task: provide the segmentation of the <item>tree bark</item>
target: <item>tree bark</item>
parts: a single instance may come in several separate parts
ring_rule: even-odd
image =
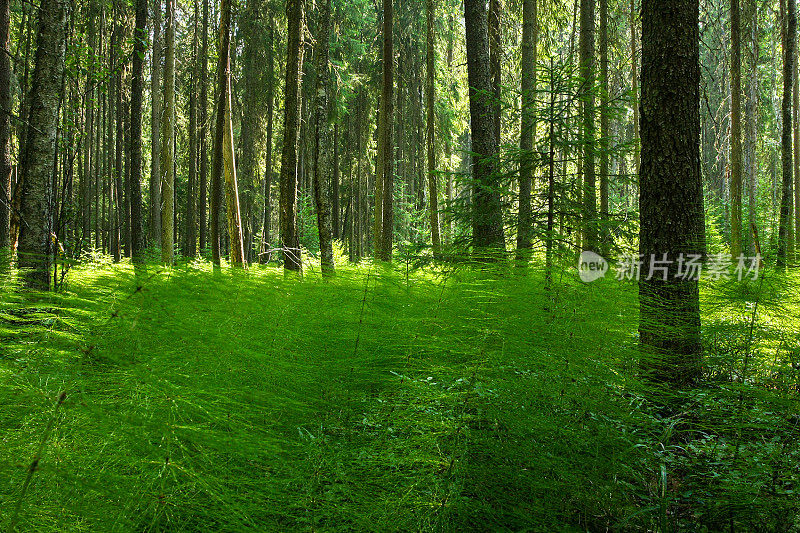
[[[600,163],[599,167],[600,179],[600,212],[599,229],[601,253],[605,256],[609,255],[611,244],[611,236],[609,224],[609,164],[610,117],[611,113],[608,46],[609,46],[608,25],[608,0],[600,0],[600,71],[601,93],[600,128]]]
[[[532,223],[531,194],[534,165],[534,151],[536,132],[536,90],[537,76],[536,72],[538,35],[537,0],[523,0],[523,20],[521,74],[521,95],[522,101],[520,135],[520,145],[519,216],[517,234],[517,260],[527,263],[530,258]]]
[[[679,386],[693,383],[700,375],[701,344],[698,281],[695,276],[678,277],[680,256],[701,255],[705,254],[703,201],[700,168],[700,123],[699,0],[643,0],[642,11],[641,181],[640,186],[641,223],[640,228],[640,253],[644,255],[639,286],[640,320],[639,332],[642,345],[655,356],[643,365],[649,378]],[[666,275],[658,271],[650,278],[653,259],[661,260],[665,255],[670,262]]]
[[[284,133],[280,177],[280,222],[284,261],[284,267],[286,271],[301,272],[302,262],[297,225],[298,152],[301,101],[300,96],[300,86],[302,77],[303,57],[302,35],[303,19],[303,0],[287,0],[286,10],[288,23],[286,77],[284,94],[285,98],[285,114]]]
[[[135,264],[143,262],[142,252],[143,248],[142,203],[141,191],[142,149],[142,105],[144,78],[143,73],[143,67],[145,50],[147,11],[147,0],[136,0],[134,45],[132,62],[130,140],[130,185],[129,195],[131,203],[131,245],[132,259]]]
[[[161,86],[162,67],[161,63],[162,53],[161,30],[161,0],[154,0],[153,23],[153,40],[151,57],[151,170],[149,188],[149,231],[150,245],[159,248],[161,247],[161,120],[162,115]]]
[[[199,202],[198,206],[199,216],[199,248],[205,253],[207,246],[208,219],[207,221],[208,159],[208,54],[208,32],[209,0],[203,0],[202,44],[201,51],[200,128],[199,136],[200,152]]]
[[[0,263],[5,262],[7,258],[3,257],[4,249],[9,248],[11,244],[10,231],[11,179],[11,132],[10,115],[12,103],[10,89],[11,72],[10,53],[10,0],[0,0],[0,156]]]
[[[464,0],[466,45],[472,139],[473,181],[473,197],[472,216],[473,244],[477,256],[499,250],[505,251],[505,244],[500,193],[498,185],[499,178],[496,166],[498,155],[498,140],[495,134],[495,109],[491,100],[492,89],[490,75],[489,44],[486,6],[484,0]]]
[[[333,142],[331,128],[329,121],[329,41],[331,14],[330,16],[331,0],[325,0],[321,7],[318,22],[319,29],[316,41],[318,48],[316,55],[317,88],[316,86],[316,143],[314,167],[314,194],[318,226],[322,275],[327,276],[334,274],[335,269],[332,246],[333,231],[331,216],[331,193]]]
[[[376,172],[376,232],[375,250],[377,259],[388,262],[392,259],[393,232],[394,226],[393,195],[394,191],[393,152],[393,77],[393,7],[392,0],[383,0],[383,51],[381,103],[379,125],[379,151],[378,151],[380,171]]]
[[[731,31],[731,68],[730,72],[731,86],[731,141],[730,145],[731,179],[730,185],[731,205],[731,256],[736,261],[742,252],[742,142],[741,119],[741,52],[740,9],[739,0],[731,0],[730,5]]]
[[[174,233],[175,169],[174,165],[175,149],[175,23],[175,0],[166,0],[165,37],[164,82],[164,99],[161,141],[162,145],[161,158],[161,179],[162,202],[163,206],[161,214],[161,259],[164,264],[171,265],[174,259]]]
[[[50,205],[52,192],[50,184],[55,165],[56,133],[65,53],[67,4],[65,0],[51,0],[42,3],[39,9],[37,43],[33,81],[29,98],[25,148],[21,163],[22,182],[18,255],[19,268],[26,269],[23,275],[28,287],[47,291],[50,286],[50,267],[52,220]]]
[[[787,261],[788,241],[790,233],[789,225],[793,222],[790,217],[791,209],[793,180],[792,155],[792,96],[795,65],[796,21],[796,0],[787,0],[786,17],[786,45],[783,56],[784,63],[783,68],[783,99],[781,108],[782,118],[782,179],[779,220],[778,246],[776,263],[778,268],[785,268]]]
[[[580,76],[582,84],[582,113],[583,177],[584,231],[583,246],[585,250],[599,251],[597,245],[597,205],[595,159],[595,100],[594,96],[595,74],[594,58],[595,50],[595,39],[594,0],[581,0],[580,21],[580,41],[579,45],[580,65]]]
[[[435,258],[439,257],[441,250],[441,239],[440,232],[437,177],[436,171],[435,112],[435,58],[436,36],[434,23],[436,0],[427,0],[427,39],[426,62],[426,101],[427,129],[426,137],[427,145],[427,164],[429,203],[429,212],[433,253]]]

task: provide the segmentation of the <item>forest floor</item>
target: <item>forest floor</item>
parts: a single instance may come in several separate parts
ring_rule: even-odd
[[[95,265],[70,271],[63,291],[45,295],[20,294],[11,275],[0,279],[0,525],[26,531],[605,531],[712,531],[733,525],[738,531],[798,531],[799,519],[800,410],[797,393],[800,359],[798,279],[769,275],[765,282],[708,284],[703,287],[706,383],[679,396],[683,411],[667,416],[652,401],[656,391],[638,380],[636,285],[608,279],[585,285],[568,269],[546,293],[541,272],[416,271],[370,266],[343,268],[332,281],[310,274],[300,283],[272,267],[213,273],[208,263],[195,262],[167,270],[153,266],[137,276],[130,266]]]

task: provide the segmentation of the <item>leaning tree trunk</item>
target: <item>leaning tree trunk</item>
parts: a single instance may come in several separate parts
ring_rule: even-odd
[[[175,0],[166,0],[165,41],[164,84],[164,101],[162,125],[161,180],[162,201],[161,222],[161,261],[166,264],[172,264],[174,257],[174,205],[175,169],[174,165],[175,149],[175,23]]]
[[[25,148],[21,162],[21,176],[22,182],[18,255],[19,268],[27,270],[24,275],[27,286],[47,291],[50,285],[50,266],[52,219],[50,204],[51,190],[50,183],[54,172],[57,124],[65,56],[67,0],[49,0],[41,3],[39,10],[37,44],[33,81],[29,98]]]
[[[522,101],[520,139],[519,215],[517,234],[517,260],[527,263],[530,258],[532,222],[531,193],[534,163],[534,151],[536,128],[536,73],[538,34],[537,7],[537,0],[523,0],[523,20],[521,74],[521,95]]]
[[[314,167],[314,195],[317,215],[322,275],[327,276],[334,274],[335,269],[332,246],[333,231],[331,216],[331,188],[333,144],[329,115],[329,54],[330,14],[331,0],[326,0],[321,6],[318,20],[319,28],[317,40],[316,65],[317,76],[316,105],[316,143]]]
[[[230,58],[231,12],[231,5],[229,0],[223,0],[220,7],[221,13],[219,36],[220,61],[218,66],[223,67],[224,70],[220,78],[223,83],[219,88],[221,96],[217,110],[218,115],[223,115],[222,126],[225,130],[215,133],[217,137],[222,139],[222,163],[225,187],[227,224],[229,233],[230,253],[230,260],[233,266],[241,267],[245,263],[240,209],[233,140],[233,128],[231,112],[231,62]],[[221,125],[218,119],[217,126]]]
[[[284,260],[284,270],[301,272],[302,262],[297,223],[298,152],[300,112],[300,88],[303,60],[302,32],[303,12],[302,0],[287,0],[286,10],[288,23],[286,77],[284,94],[285,102],[285,112],[284,135],[280,176],[280,223]]]
[[[426,62],[426,85],[425,89],[427,124],[426,130],[427,154],[427,166],[429,197],[429,212],[432,244],[434,257],[438,258],[441,249],[441,245],[436,167],[435,118],[435,58],[436,36],[434,23],[435,9],[435,0],[427,0],[427,39]]]
[[[701,348],[698,278],[693,275],[680,277],[681,259],[699,258],[705,253],[703,200],[700,167],[700,125],[699,0],[643,0],[642,11],[641,181],[640,186],[640,252],[644,258],[639,288],[641,344],[654,355],[643,366],[650,378],[680,386],[692,383],[699,377]],[[654,262],[664,260],[671,261],[663,274]],[[651,266],[656,268],[654,277],[648,276]]]
[[[489,60],[489,46],[486,5],[484,0],[464,0],[466,45],[469,89],[472,140],[473,180],[473,197],[472,216],[473,244],[477,255],[499,249],[504,251],[505,247],[501,201],[498,185],[499,178],[497,170],[498,142],[494,129],[494,116],[495,108],[492,104],[492,91]]]
[[[789,226],[792,222],[790,217],[791,209],[793,179],[792,170],[792,96],[794,73],[796,33],[797,20],[795,0],[787,0],[786,17],[786,47],[784,51],[783,79],[783,98],[781,110],[782,114],[782,182],[780,206],[777,263],[778,268],[784,268],[787,263],[788,240],[790,233]]]

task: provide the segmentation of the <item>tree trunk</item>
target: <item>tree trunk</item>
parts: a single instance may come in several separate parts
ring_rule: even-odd
[[[654,359],[648,359],[644,367],[650,378],[680,386],[694,382],[700,375],[701,346],[698,279],[694,276],[679,277],[680,258],[705,255],[704,220],[699,141],[700,133],[699,0],[676,0],[666,3],[661,0],[642,0],[642,78],[641,133],[642,137],[640,203],[641,208],[640,251],[644,258],[639,286],[640,318],[640,339],[643,346],[654,353]],[[657,267],[653,260],[670,260],[667,273],[658,271],[650,278],[650,268]]]
[[[376,215],[375,250],[377,259],[389,262],[392,258],[393,233],[394,225],[393,196],[394,188],[393,155],[393,56],[393,9],[392,0],[383,0],[383,49],[381,102],[379,126],[379,158],[377,164],[380,168],[376,173]]]
[[[748,228],[752,228],[756,224],[757,198],[757,166],[756,149],[758,130],[758,104],[759,100],[758,93],[758,14],[756,0],[748,0],[748,16],[750,25],[749,37],[750,61],[748,75],[747,97],[745,109],[744,161],[748,194]],[[748,243],[747,250],[748,255],[755,255],[754,240],[752,236],[752,231],[743,231],[743,239]]]
[[[199,46],[199,2],[195,0],[194,5],[194,27],[192,43],[193,65],[190,84],[189,105],[189,130],[188,134],[189,140],[189,162],[186,198],[185,240],[183,250],[184,255],[193,258],[197,253],[197,235],[196,231],[197,225],[197,195],[196,191],[198,182],[197,169],[198,156],[197,125],[197,92],[200,69]]]
[[[332,275],[335,269],[332,246],[333,231],[331,216],[331,189],[333,142],[329,118],[329,102],[328,98],[329,80],[329,60],[330,8],[331,0],[325,0],[319,12],[316,59],[317,84],[316,91],[316,141],[314,167],[314,194],[317,216],[322,276]]]
[[[639,74],[637,38],[636,29],[636,17],[635,0],[630,0],[630,35],[631,39],[630,44],[631,50],[631,84],[633,115],[634,139],[634,174],[638,177],[640,166],[640,131],[639,82],[638,78]]]
[[[537,0],[523,0],[523,23],[521,73],[521,96],[520,159],[519,196],[519,217],[517,231],[517,260],[527,263],[530,258],[532,223],[531,193],[534,165],[534,151],[536,132],[536,90],[537,76],[536,72],[538,36]]]
[[[427,147],[427,165],[429,197],[429,212],[432,244],[434,257],[438,259],[441,249],[441,242],[439,218],[438,191],[436,168],[435,117],[435,56],[436,38],[434,22],[436,4],[434,0],[427,0],[427,40],[426,63],[426,101],[427,131],[426,135]]]
[[[464,0],[466,44],[472,140],[473,180],[473,204],[472,208],[473,242],[477,256],[496,248],[505,251],[505,243],[500,195],[498,188],[499,177],[497,172],[498,142],[495,133],[494,107],[491,100],[492,89],[490,76],[489,47],[486,6],[484,0]]]
[[[284,94],[285,98],[285,114],[284,133],[280,177],[280,222],[284,261],[284,269],[288,271],[301,272],[302,262],[297,223],[298,151],[301,103],[300,98],[300,90],[303,62],[302,29],[303,25],[303,0],[287,0],[286,10],[288,23],[286,77]]]
[[[142,103],[144,79],[143,74],[143,66],[145,49],[147,12],[147,0],[136,0],[134,44],[132,63],[130,126],[130,184],[129,195],[131,204],[131,245],[132,259],[134,263],[143,262],[142,252],[143,244],[141,181],[142,157]]]
[[[149,224],[149,233],[150,245],[159,248],[161,247],[161,121],[162,114],[161,105],[161,79],[162,69],[161,62],[162,54],[161,29],[161,0],[154,0],[153,31],[153,41],[151,55],[151,167],[149,190],[149,213],[150,217]]]
[[[742,143],[741,120],[741,52],[740,9],[739,0],[731,0],[730,5],[731,31],[731,68],[730,72],[731,86],[731,141],[730,145],[731,175],[730,189],[731,203],[731,256],[736,261],[742,252]]]
[[[609,166],[610,114],[611,114],[608,46],[609,46],[608,25],[608,0],[600,0],[600,71],[601,93],[600,128],[600,214],[599,227],[601,252],[605,256],[609,255],[611,244],[611,236],[609,222]]]
[[[259,262],[267,263],[272,255],[266,251],[272,246],[270,233],[271,219],[271,200],[273,135],[274,93],[274,20],[270,16],[268,31],[267,54],[267,123],[265,157],[266,161],[264,172],[264,199],[262,223],[262,244],[260,250]]]
[[[25,269],[24,278],[29,287],[47,291],[50,286],[50,267],[52,216],[50,205],[51,191],[50,183],[54,170],[54,155],[56,147],[56,133],[65,54],[67,5],[65,0],[51,0],[42,3],[39,9],[37,44],[33,81],[29,98],[27,137],[21,163],[22,182],[18,255],[19,268]]]
[[[0,0],[0,263],[5,262],[7,258],[3,257],[4,249],[9,248],[11,243],[10,234],[11,177],[11,132],[10,115],[12,103],[10,89],[11,72],[10,53],[10,0]]]
[[[580,21],[580,41],[579,45],[580,59],[580,76],[583,87],[581,100],[582,110],[583,178],[584,230],[583,249],[597,251],[597,204],[595,164],[595,105],[594,92],[595,74],[594,69],[595,39],[594,0],[581,0]]]
[[[778,268],[785,268],[787,261],[788,241],[790,233],[789,226],[792,222],[790,216],[791,211],[793,179],[792,172],[792,106],[795,54],[794,49],[796,41],[796,9],[795,0],[787,0],[786,18],[787,20],[786,45],[783,56],[783,99],[781,108],[782,116],[782,181],[780,205],[777,262]]]
[[[200,150],[200,170],[199,187],[200,191],[198,208],[199,212],[199,249],[205,253],[207,245],[208,220],[207,222],[208,158],[208,53],[208,32],[209,0],[203,0],[202,44],[201,51],[200,128],[199,136]]]
[[[161,259],[164,264],[172,265],[174,257],[174,206],[175,169],[174,165],[175,149],[175,23],[175,0],[166,0],[165,40],[164,81],[164,100],[161,141],[162,145],[161,158],[161,173],[162,177],[161,186],[163,207],[161,214]]]

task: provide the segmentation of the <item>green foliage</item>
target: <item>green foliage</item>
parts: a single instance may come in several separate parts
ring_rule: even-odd
[[[797,289],[788,280],[771,277],[763,283],[720,282],[704,286],[708,382],[677,397],[684,407],[678,414],[664,415],[650,386],[637,381],[636,290],[611,280],[579,285],[573,269],[565,269],[550,293],[544,291],[540,272],[414,271],[373,266],[339,269],[336,279],[323,281],[315,271],[297,283],[274,268],[213,272],[207,262],[197,261],[168,270],[148,265],[147,272],[99,264],[72,271],[64,292],[39,295],[18,292],[13,270],[3,275],[0,296],[0,503],[0,525],[7,527],[13,507],[21,501],[17,530],[56,531],[475,530],[530,530],[717,531],[732,522],[738,530],[796,531],[797,439],[797,323],[780,318],[798,310]],[[32,457],[48,425],[53,426],[25,496],[20,493]],[[60,392],[68,394],[60,410],[53,410]]]

